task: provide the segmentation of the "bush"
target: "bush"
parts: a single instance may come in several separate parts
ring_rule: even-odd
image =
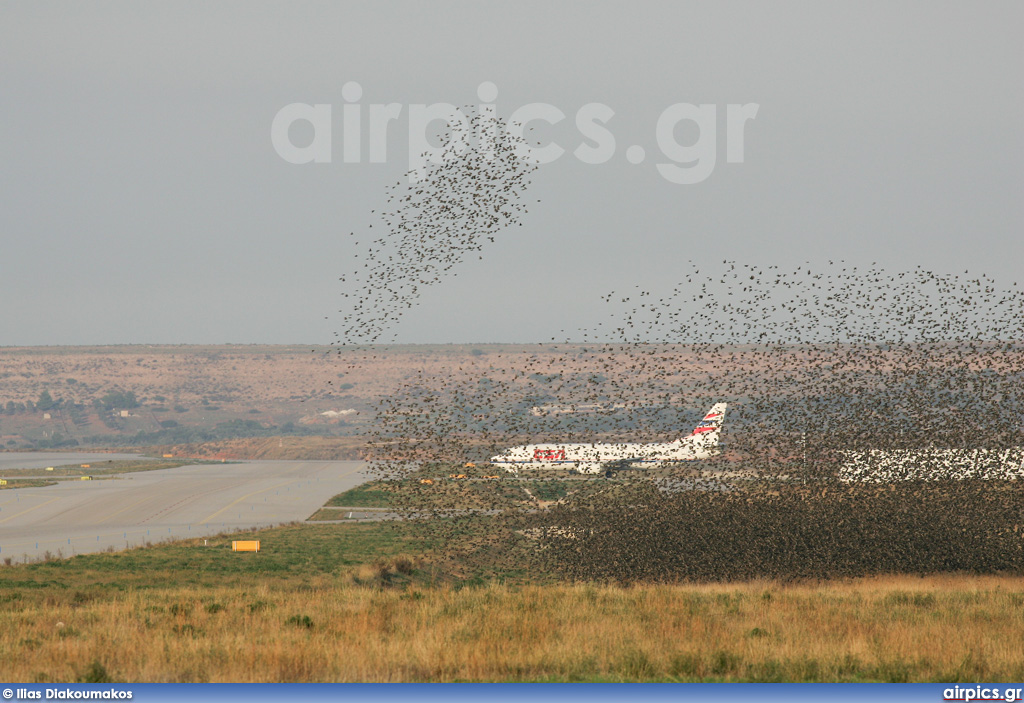
[[[98,660],[94,660],[88,668],[84,672],[80,674],[77,680],[78,683],[113,683],[114,679],[110,675],[102,664]]]
[[[134,392],[114,390],[107,393],[96,401],[104,409],[129,409],[138,407],[139,404]]]
[[[51,409],[55,406],[55,402],[48,391],[44,390],[40,393],[39,398],[36,403],[36,408],[41,411],[46,411]]]
[[[314,626],[312,619],[307,615],[293,615],[287,619],[286,624],[300,627],[308,629],[312,629]]]

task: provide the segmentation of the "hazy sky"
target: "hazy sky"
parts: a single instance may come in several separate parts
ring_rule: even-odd
[[[987,273],[1008,286],[1022,277],[1024,117],[1024,6],[1017,2],[552,3],[548,2],[51,3],[34,1],[0,5],[0,345],[125,343],[330,342],[343,304],[338,278],[354,267],[350,231],[364,231],[391,185],[408,169],[409,104],[478,103],[477,86],[488,80],[497,86],[496,112],[504,117],[526,103],[549,103],[568,117],[541,133],[570,152],[537,170],[523,226],[510,231],[426,295],[397,331],[400,342],[531,342],[604,320],[600,296],[611,289],[675,287],[683,262],[744,261],[793,267],[806,260],[824,269],[830,259],[902,269]],[[676,103],[717,107],[717,163],[707,179],[691,185],[671,184],[654,166],[665,159],[654,133],[660,114]],[[402,104],[385,163],[350,162],[342,161],[342,86],[353,80],[362,85],[362,104]],[[276,154],[270,127],[279,110],[293,103],[333,105],[331,163],[292,165]],[[610,106],[615,153],[605,164],[583,164],[570,153],[583,139],[573,122],[576,112],[589,102]],[[745,124],[744,163],[726,163],[726,105],[758,104],[757,117]],[[681,124],[673,134],[681,145],[701,137],[693,124]],[[643,146],[647,158],[635,165],[625,155],[630,145]],[[310,136],[298,127],[291,132],[297,145]]]

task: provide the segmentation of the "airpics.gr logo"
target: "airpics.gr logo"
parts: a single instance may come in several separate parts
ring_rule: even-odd
[[[966,687],[956,686],[944,689],[943,696],[943,701],[1001,701],[1012,702],[1021,700],[1022,688],[1011,688],[985,687],[980,686]]]
[[[548,164],[567,154],[567,149],[553,140],[543,145],[527,143],[523,136],[533,122],[555,126],[568,118],[564,111],[549,103],[529,103],[514,110],[506,121],[496,119],[497,85],[488,81],[478,85],[475,114],[504,129],[480,130],[474,148],[466,141],[453,145],[452,141],[466,134],[470,119],[465,110],[448,103],[416,104],[362,104],[363,88],[358,82],[348,82],[342,87],[341,132],[341,161],[347,164],[387,162],[389,125],[404,119],[407,123],[410,181],[421,180],[427,163],[441,164],[470,148],[492,151],[493,139],[508,139],[518,157],[536,164]],[[716,104],[673,103],[662,110],[655,123],[655,139],[662,158],[655,166],[663,178],[675,184],[697,184],[707,179],[715,169],[719,157],[718,134],[720,115]],[[333,105],[292,103],[279,110],[271,123],[271,144],[282,159],[293,164],[332,163],[335,153]],[[611,125],[616,111],[602,103],[587,103],[577,109],[574,119],[579,138],[570,153],[578,160],[591,165],[609,163],[619,150]],[[745,127],[758,113],[759,103],[727,104],[724,113],[726,163],[743,163],[745,158]],[[305,145],[295,145],[289,132],[292,126],[303,121],[313,127],[312,141]],[[450,143],[434,146],[429,138],[431,127],[439,123],[447,124]],[[633,165],[641,164],[648,156],[644,147],[635,143],[624,150],[625,159]],[[696,128],[697,136],[691,143],[680,143],[676,134],[677,127],[686,123]],[[364,141],[368,148],[364,158]]]

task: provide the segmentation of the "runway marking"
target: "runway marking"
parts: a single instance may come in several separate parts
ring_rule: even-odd
[[[223,513],[242,501],[253,496],[278,488],[291,484],[293,480],[288,480],[288,481],[263,489],[242,496],[237,499],[223,508],[217,511],[204,519],[199,521],[199,523],[208,523],[214,520],[219,515]]]
[[[48,504],[61,499],[64,496],[60,496],[40,504],[27,509],[23,511],[10,516],[2,520],[0,520],[0,524],[7,522],[15,518],[37,509],[43,507]]]
[[[212,514],[206,518],[198,522],[200,523],[208,523],[214,520],[216,517],[230,509],[242,501],[253,496],[294,483],[294,479],[289,479],[287,482],[256,491],[240,497],[228,505]],[[364,466],[360,465],[341,475],[343,477],[348,476],[361,470]],[[302,467],[297,467],[292,471],[296,471]]]
[[[143,503],[153,499],[153,495],[145,494],[140,498],[117,511],[105,515],[103,519],[107,521],[127,511],[135,508]]]
[[[204,496],[224,490],[229,490],[231,486],[210,487],[207,490],[195,493],[185,498],[170,506],[165,506],[152,515],[139,521],[137,524],[141,525],[169,510],[178,506],[195,498]],[[147,494],[132,504],[113,513],[106,515],[104,519],[108,520],[147,501],[152,499],[152,496]],[[300,464],[287,473],[293,473],[304,468]],[[222,509],[222,511],[233,505],[232,504]]]
[[[176,503],[172,505],[162,507],[156,513],[138,521],[136,524],[140,525],[172,509],[197,497],[203,496],[223,489],[219,488],[211,488],[207,490],[195,493],[180,500]],[[153,500],[153,495],[146,493],[141,497],[124,507],[112,513],[105,514],[103,521],[109,521],[115,517],[129,510],[132,510],[145,503]]]
[[[141,525],[181,506],[199,497],[205,496],[216,491],[222,489],[211,489],[203,492],[194,493],[184,498],[173,504],[162,507],[161,509],[149,516],[139,521],[138,525]]]
[[[195,493],[183,499],[172,505],[163,507],[152,515],[140,520],[135,524],[141,525],[180,505],[198,497],[204,496],[224,490],[229,490],[232,486],[219,486],[208,488],[207,490]],[[151,495],[146,494],[141,498],[128,506],[109,514],[105,515],[105,520],[109,520],[118,515],[134,508],[152,499]],[[287,473],[292,473],[302,468],[302,466],[299,466]],[[235,504],[233,503],[223,509],[225,510]],[[208,522],[208,519],[201,522]]]

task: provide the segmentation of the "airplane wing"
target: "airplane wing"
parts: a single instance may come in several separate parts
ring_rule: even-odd
[[[607,477],[613,477],[614,471],[624,469],[629,467],[631,463],[639,461],[641,457],[618,459],[611,461],[607,461],[581,462],[575,465],[575,471],[580,474],[596,475],[603,474]]]

